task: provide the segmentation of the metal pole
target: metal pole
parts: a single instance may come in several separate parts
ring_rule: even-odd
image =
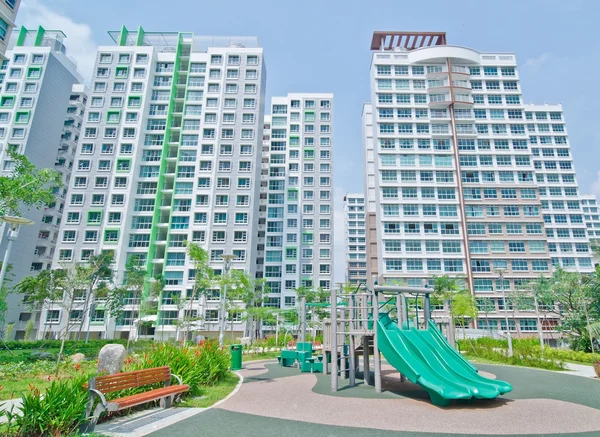
[[[381,360],[380,353],[378,347],[378,332],[377,325],[379,321],[378,304],[378,295],[377,291],[374,291],[373,304],[373,321],[374,343],[374,384],[376,393],[381,393]]]
[[[338,392],[338,365],[337,358],[338,360],[337,347],[337,293],[335,285],[331,292],[331,343],[331,388],[332,392]]]
[[[403,324],[402,299],[403,298],[401,294],[396,295],[396,305],[397,319],[397,323],[400,329],[402,329]]]
[[[539,307],[537,297],[534,293],[534,300],[536,315],[537,321],[540,340],[540,344],[543,355],[544,346],[543,333],[543,326],[542,328],[539,312]]]
[[[278,347],[279,329],[279,314],[276,314],[276,345],[275,343],[276,348]],[[252,342],[252,335],[250,339]]]
[[[13,242],[16,240],[20,226],[21,225],[15,225],[13,229],[9,228],[7,235],[8,241],[2,264],[0,271],[0,291],[2,288],[3,284],[8,265]]]
[[[424,323],[425,329],[429,329],[429,322],[431,318],[430,301],[430,295],[426,294],[424,298]]]
[[[301,308],[301,325],[302,327],[301,332],[302,342],[306,342],[306,297],[302,297],[300,302]]]
[[[225,281],[221,296],[220,305],[220,309],[219,338],[219,347],[222,348],[224,343],[225,334],[226,328],[226,307],[227,285],[228,274],[230,269],[231,261],[234,257],[233,255],[221,255],[221,257],[224,261],[224,269]]]
[[[355,359],[355,335],[350,333],[349,346],[349,382],[350,386],[355,386],[355,374],[356,370]]]
[[[511,357],[513,356],[513,351],[512,338],[510,332],[507,303],[506,299],[504,286],[503,281],[503,273],[499,271],[499,276],[502,289],[502,294],[504,306],[504,311],[506,327],[506,332],[508,344],[508,356]]]

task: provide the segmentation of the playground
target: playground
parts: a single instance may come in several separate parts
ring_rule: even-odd
[[[221,404],[151,434],[157,437],[171,435],[186,436],[199,435],[222,436],[231,434],[274,436],[324,435],[331,436],[365,435],[382,436],[500,436],[507,435],[592,437],[600,435],[600,382],[584,377],[528,368],[482,364],[474,365],[466,360],[453,348],[441,329],[430,319],[429,298],[431,290],[393,286],[375,287],[373,291],[363,290],[340,296],[332,294],[330,316],[323,326],[324,338],[322,351],[313,350],[312,343],[306,340],[306,306],[303,302],[302,329],[294,349],[283,350],[277,360],[249,363],[238,373],[244,380],[238,390]],[[409,299],[421,296],[423,311],[409,318]]]
[[[234,395],[216,407],[151,434],[155,437],[176,435],[182,437],[199,435],[216,436],[244,435],[285,436],[323,435],[330,436],[363,436],[438,437],[456,435],[485,436],[519,435],[589,437],[600,435],[600,382],[582,377],[541,370],[497,365],[478,365],[479,372],[489,377],[510,381],[515,390],[495,399],[459,402],[443,409],[432,405],[427,392],[417,385],[407,381],[400,382],[399,373],[384,361],[382,365],[382,392],[378,393],[359,378],[355,387],[349,387],[347,379],[339,378],[339,391],[332,393],[330,387],[330,376],[320,373],[303,373],[293,367],[283,367],[272,360],[265,362],[249,363],[240,373],[245,381]]]

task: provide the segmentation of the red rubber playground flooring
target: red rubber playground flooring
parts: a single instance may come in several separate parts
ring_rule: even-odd
[[[402,437],[483,436],[547,436],[600,437],[600,381],[581,377],[540,370],[505,366],[478,365],[482,373],[510,382],[515,387],[513,391],[494,400],[481,400],[457,403],[445,408],[435,407],[421,388],[409,382],[400,383],[398,374],[393,368],[383,365],[383,393],[377,395],[373,388],[362,384],[356,387],[347,387],[347,381],[340,379],[340,391],[331,394],[329,377],[321,374],[301,373],[295,368],[283,368],[273,363],[250,363],[240,373],[245,380],[238,392],[217,407],[170,426],[151,435],[155,437],[168,436],[295,436],[398,436]]]

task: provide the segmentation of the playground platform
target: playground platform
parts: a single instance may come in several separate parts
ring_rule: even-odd
[[[403,437],[491,436],[496,437],[509,435],[554,437],[564,435],[571,437],[600,437],[600,381],[588,378],[547,371],[499,365],[477,365],[482,375],[511,382],[515,390],[496,398],[454,402],[451,406],[443,408],[432,405],[426,391],[421,387],[408,381],[400,382],[400,374],[386,362],[382,362],[382,392],[378,393],[371,387],[361,383],[361,373],[357,372],[357,385],[349,388],[347,379],[339,378],[339,390],[333,394],[330,389],[330,377],[322,374],[300,373],[297,368],[282,367],[273,362],[249,363],[240,373],[245,379],[237,393],[218,406],[181,421],[149,435],[154,437],[207,435],[212,437],[237,435],[254,436],[308,436],[321,435],[346,437],[350,436]]]

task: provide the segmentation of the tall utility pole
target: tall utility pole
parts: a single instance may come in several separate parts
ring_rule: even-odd
[[[226,305],[227,283],[228,278],[232,259],[236,257],[231,254],[223,254],[220,256],[224,261],[224,276],[225,278],[223,290],[221,290],[220,303],[219,317],[220,321],[219,326],[219,345],[222,349],[223,346],[226,328],[227,317],[226,316]]]
[[[504,279],[503,275],[505,270],[503,269],[497,269],[496,272],[498,273],[502,289],[502,295],[504,307],[504,311],[506,328],[506,333],[508,344],[508,356],[511,357],[513,356],[513,351],[512,338],[510,332],[507,304],[503,279]]]

